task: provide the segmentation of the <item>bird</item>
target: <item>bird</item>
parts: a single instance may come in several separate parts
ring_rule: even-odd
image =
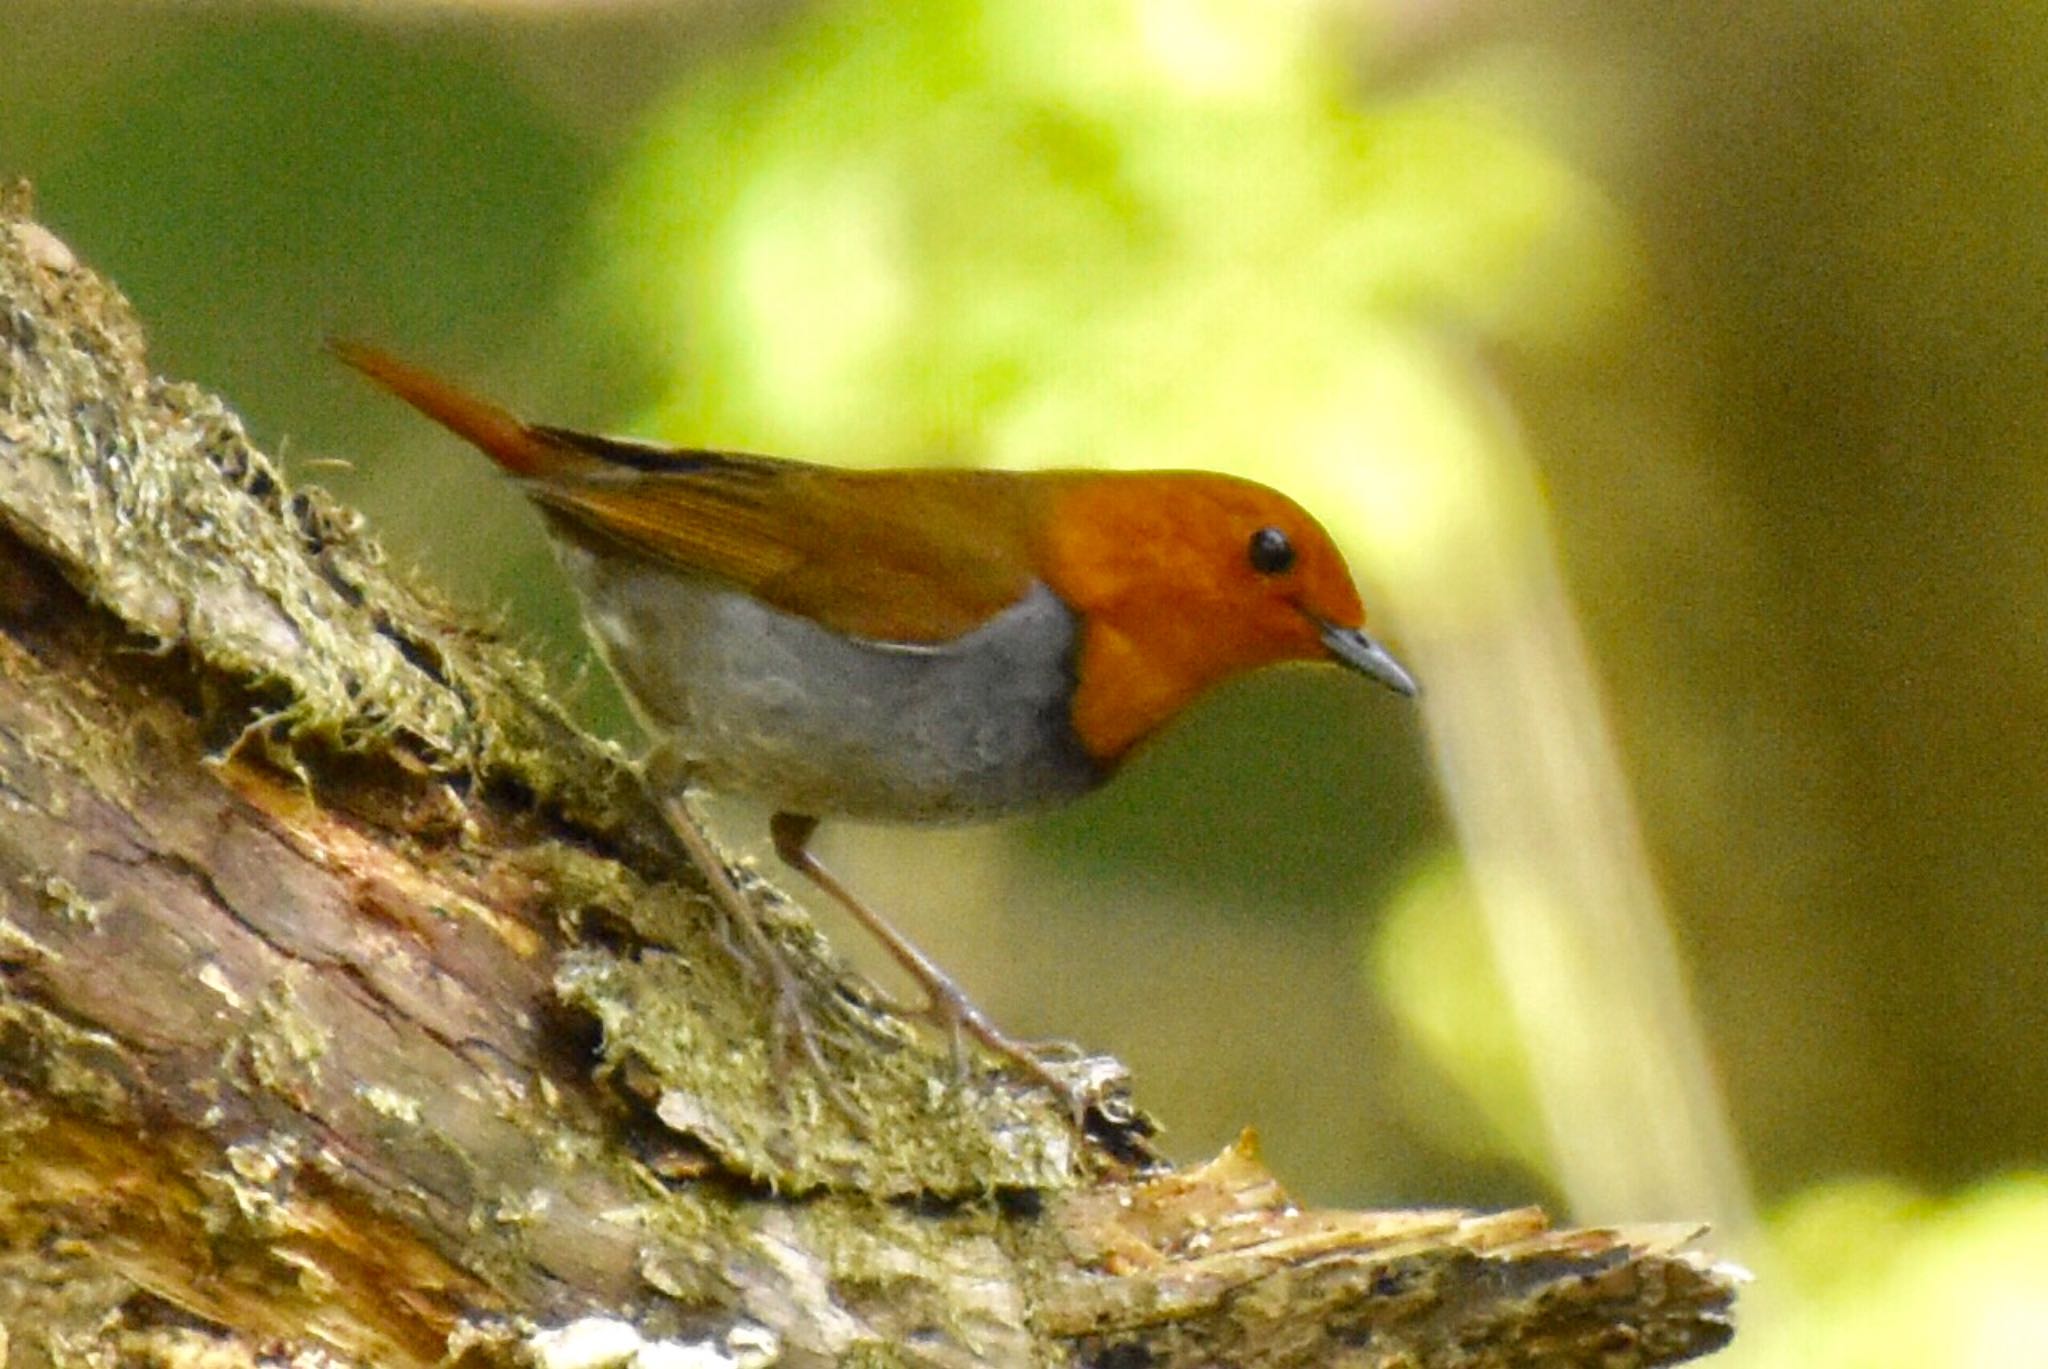
[[[328,345],[343,362],[487,455],[539,509],[598,652],[617,680],[651,746],[639,769],[649,793],[775,990],[775,1026],[829,1079],[801,984],[691,804],[700,791],[750,796],[770,804],[769,836],[779,858],[844,908],[883,945],[928,997],[919,1011],[948,1034],[960,1070],[968,1037],[1053,1091],[1078,1120],[1093,1101],[1047,1063],[1044,1049],[1003,1033],[950,976],[817,860],[810,843],[824,819],[950,824],[1003,819],[1068,803],[1108,782],[1128,758],[1214,686],[1269,664],[1327,662],[1414,697],[1415,679],[1371,634],[1353,577],[1329,533],[1293,499],[1250,479],[1198,471],[846,469],[786,458],[662,445],[528,422],[376,347],[337,338]]]

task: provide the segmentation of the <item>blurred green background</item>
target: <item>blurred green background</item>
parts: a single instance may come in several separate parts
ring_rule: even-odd
[[[934,3],[105,4],[94,0],[3,0],[0,25],[0,172],[33,178],[46,221],[137,301],[162,370],[221,390],[296,473],[362,505],[393,547],[544,651],[591,724],[630,738],[522,502],[476,460],[321,356],[330,331],[376,340],[549,421],[844,462],[1219,467],[1281,484],[1319,512],[1349,551],[1380,631],[1425,679],[1420,711],[1329,671],[1279,672],[1211,698],[1101,795],[1066,813],[993,831],[829,830],[823,850],[1020,1034],[1069,1036],[1123,1056],[1188,1159],[1255,1123],[1283,1180],[1315,1203],[1543,1203],[1582,1220],[1705,1219],[1757,1275],[1730,1363],[1840,1366],[2048,1364],[2048,465],[2048,9],[1910,0],[1671,5],[1667,0],[938,0]]]

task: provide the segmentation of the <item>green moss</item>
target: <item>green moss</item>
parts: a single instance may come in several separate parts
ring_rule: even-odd
[[[332,1046],[326,1031],[313,1019],[299,1009],[294,975],[288,974],[273,983],[258,1004],[252,1027],[240,1038],[240,1053],[255,1083],[294,1101],[320,1081],[322,1062]]]
[[[28,1082],[38,1097],[73,1106],[90,1116],[116,1121],[127,1120],[132,1110],[126,1077],[129,1065],[117,1041],[102,1033],[82,1028],[23,998],[0,996],[0,1056],[10,1077]]]
[[[408,575],[394,572],[360,517],[315,488],[292,490],[273,461],[251,445],[236,414],[203,389],[153,378],[126,302],[96,278],[73,266],[66,284],[75,293],[100,296],[76,311],[99,324],[97,332],[16,324],[0,347],[0,434],[10,459],[0,463],[0,518],[59,565],[74,586],[158,651],[182,651],[238,689],[246,731],[234,741],[370,754],[398,746],[439,773],[513,785],[603,831],[626,824],[633,782],[615,751],[589,745],[546,695],[538,668]],[[52,265],[43,230],[0,212],[0,296],[32,299]],[[90,396],[136,395],[137,403],[118,411]],[[24,212],[19,191],[7,208]]]
[[[768,992],[722,943],[709,901],[673,883],[649,884],[624,867],[565,844],[550,844],[521,854],[521,862],[546,889],[566,932],[581,939],[595,919],[628,928],[630,949],[610,950],[602,937],[562,956],[555,985],[562,1000],[594,1016],[603,1030],[603,1064],[670,1129],[701,1144],[734,1172],[776,1191],[852,1190],[871,1194],[980,1193],[994,1188],[1061,1186],[1074,1180],[1080,1144],[1041,1095],[1000,1084],[949,1088],[950,1060],[905,1025],[847,1000],[836,991],[829,951],[806,919],[772,908],[767,920],[793,966],[805,977],[834,1070],[833,1084],[864,1120],[857,1124],[800,1059],[778,1068]]]

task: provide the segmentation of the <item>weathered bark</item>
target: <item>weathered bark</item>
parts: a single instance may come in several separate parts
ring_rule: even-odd
[[[16,1362],[251,1362],[259,1353],[362,1363],[726,1363],[1486,1365],[1671,1362],[1723,1344],[1733,1284],[1669,1230],[1550,1232],[1538,1213],[1303,1213],[1242,1148],[1186,1173],[1145,1167],[1137,1128],[1085,1146],[1041,1096],[991,1073],[955,1090],[946,1054],[878,1015],[836,972],[798,913],[777,928],[844,1028],[832,1059],[870,1124],[856,1128],[801,1071],[778,1088],[761,994],[721,945],[700,891],[616,754],[580,735],[545,697],[532,666],[384,564],[356,518],[314,490],[292,491],[215,397],[152,377],[127,304],[30,218],[25,190],[0,202],[0,1094],[0,1320]]]

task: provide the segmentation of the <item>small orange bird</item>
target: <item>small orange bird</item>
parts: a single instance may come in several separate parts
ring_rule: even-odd
[[[807,849],[823,816],[914,822],[984,821],[1066,802],[1107,782],[1130,752],[1215,684],[1271,663],[1320,660],[1351,668],[1406,696],[1417,687],[1396,660],[1364,631],[1362,602],[1339,552],[1319,524],[1293,501],[1263,485],[1217,474],[835,469],[791,460],[651,445],[531,424],[372,348],[337,342],[340,358],[491,457],[541,509],[597,644],[653,743],[643,775],[720,904],[762,959],[777,989],[777,1030],[791,1029],[814,1064],[822,1063],[797,982],[685,799],[693,787],[760,797],[776,807],[770,830],[779,857],[843,904],[929,993],[928,1015],[950,1033],[957,1055],[964,1032],[1055,1090],[1078,1117],[1087,1104],[1033,1050],[1001,1033],[932,961],[839,883]]]

